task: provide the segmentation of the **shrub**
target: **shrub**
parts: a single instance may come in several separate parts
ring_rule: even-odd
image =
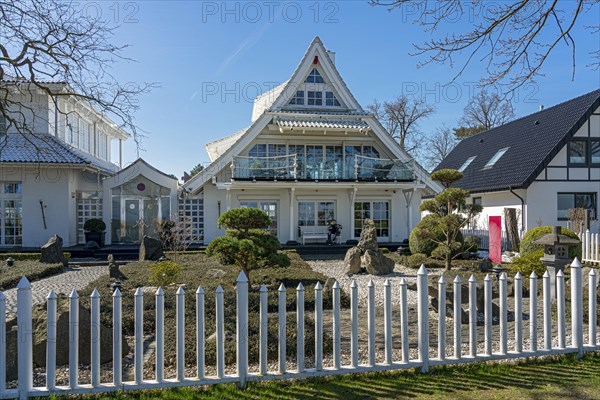
[[[543,252],[543,246],[532,243],[543,236],[552,232],[552,226],[542,226],[527,231],[520,243],[520,252],[521,256],[534,252],[542,250]],[[572,258],[576,257],[581,260],[581,252],[582,248],[579,244],[578,246],[572,246],[569,251],[569,257]],[[562,234],[580,240],[576,233],[571,230],[562,227]]]
[[[30,253],[0,253],[0,261],[3,261],[10,257],[12,257],[16,261],[38,261],[41,257],[41,253],[37,252],[32,252]],[[71,256],[71,252],[62,252],[67,260],[70,260]]]
[[[428,258],[425,254],[421,253],[416,253],[406,257],[406,262],[408,267],[411,268],[418,269],[421,265],[426,264],[427,264],[427,260]]]
[[[464,251],[466,251],[476,253],[478,250],[478,248],[480,241],[479,237],[470,235],[464,238]]]
[[[433,251],[439,246],[434,240],[443,241],[445,237],[437,222],[438,215],[429,214],[422,218],[422,219],[411,232],[409,240],[410,252],[413,254],[422,253],[427,256],[431,256]],[[456,241],[462,244],[464,241],[462,233],[458,232]]]
[[[255,208],[244,207],[242,208],[232,209],[222,214],[218,219],[218,225],[224,228],[247,232],[254,229],[263,229],[269,227],[272,221],[270,217],[262,210]]]
[[[535,250],[535,251],[524,254],[514,258],[510,266],[511,271],[515,272],[520,272],[524,279],[530,276],[532,272],[535,272],[538,277],[541,277],[547,269],[546,265],[539,259],[543,256],[543,250]]]
[[[84,224],[84,230],[90,232],[104,232],[106,229],[106,224],[101,219],[93,218],[92,219],[86,220]]]
[[[169,260],[166,260],[155,263],[153,263],[148,269],[150,276],[149,280],[151,284],[161,287],[165,287],[176,281],[182,269],[181,265]]]

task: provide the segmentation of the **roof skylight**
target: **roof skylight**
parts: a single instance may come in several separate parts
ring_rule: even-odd
[[[466,169],[472,162],[477,156],[472,156],[467,159],[458,170],[460,172],[464,172]]]
[[[508,151],[510,147],[506,147],[497,151],[495,155],[488,161],[484,167],[484,169],[487,169],[493,167],[500,158]]]

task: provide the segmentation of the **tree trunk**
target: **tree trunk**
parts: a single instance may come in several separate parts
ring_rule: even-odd
[[[505,228],[507,234],[510,250],[514,252],[518,252],[519,250],[520,242],[518,224],[515,208],[504,208],[504,212]]]

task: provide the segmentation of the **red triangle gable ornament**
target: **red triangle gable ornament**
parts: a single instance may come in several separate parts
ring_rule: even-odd
[[[314,58],[313,63],[315,65],[317,65],[319,61],[318,55],[317,54]]]

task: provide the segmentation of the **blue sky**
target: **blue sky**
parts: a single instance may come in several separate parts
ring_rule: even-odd
[[[103,16],[120,24],[115,36],[115,42],[132,45],[124,53],[136,63],[119,62],[112,71],[120,81],[158,82],[161,86],[140,99],[140,110],[136,117],[139,125],[148,132],[140,155],[160,170],[180,176],[199,162],[209,162],[203,145],[208,142],[232,133],[249,125],[252,111],[252,98],[289,78],[315,35],[320,37],[328,49],[336,52],[336,65],[350,89],[364,107],[374,99],[387,100],[407,91],[423,97],[435,107],[436,113],[420,125],[425,135],[443,124],[455,126],[479,78],[485,73],[481,62],[474,62],[461,77],[449,85],[458,70],[445,65],[433,65],[417,68],[419,57],[411,56],[413,43],[421,43],[431,37],[421,26],[412,24],[410,11],[388,11],[382,7],[372,7],[365,1],[281,1],[211,2],[187,1],[93,2],[87,5],[89,12],[101,12]],[[575,32],[577,48],[577,67],[574,81],[572,77],[570,48],[561,43],[550,57],[543,71],[546,76],[538,78],[536,83],[521,88],[514,103],[518,117],[538,110],[540,105],[549,106],[600,87],[600,72],[585,67],[590,61],[589,52],[600,48],[600,35],[591,33],[582,26],[597,24],[600,7],[596,7],[581,20]],[[130,163],[137,158],[135,144],[131,141],[124,146],[124,163]],[[468,20],[446,26],[446,32],[465,30]]]

